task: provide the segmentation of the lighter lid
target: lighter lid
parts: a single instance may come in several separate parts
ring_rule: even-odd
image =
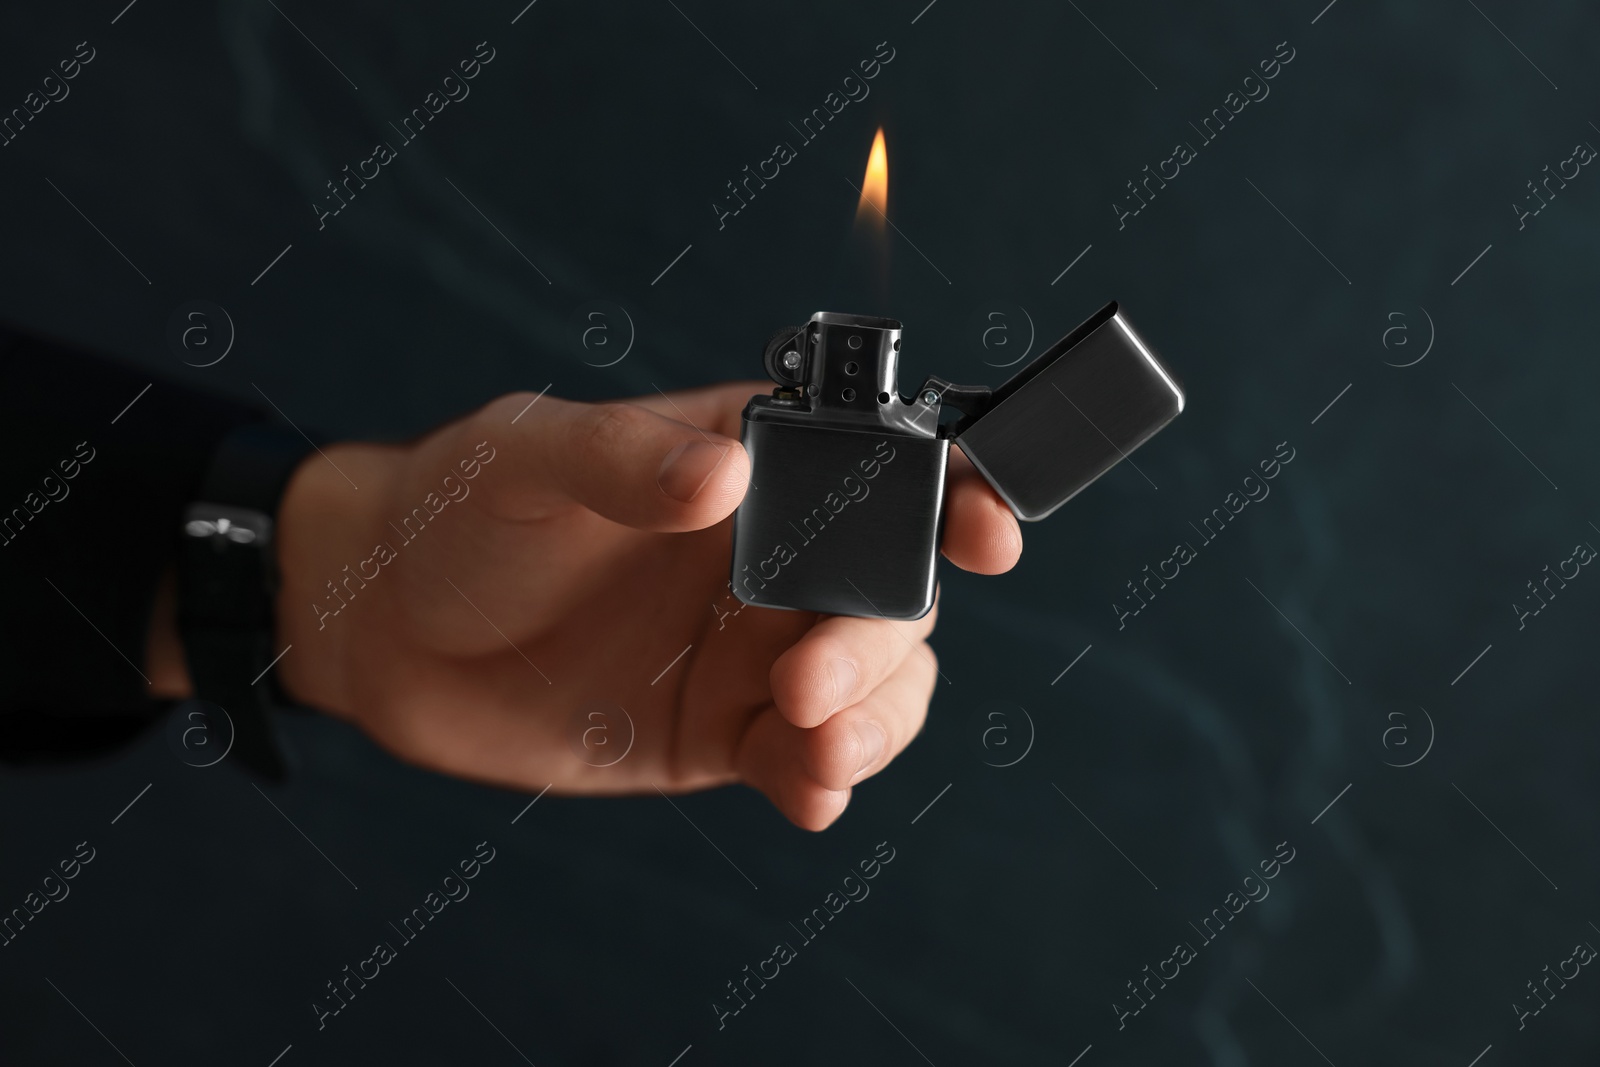
[[[1152,437],[1184,409],[1182,386],[1111,302],[999,387],[981,415],[956,426],[951,436],[1020,520],[1035,521],[1045,518]]]

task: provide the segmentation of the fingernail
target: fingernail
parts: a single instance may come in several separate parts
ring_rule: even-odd
[[[834,659],[828,664],[833,686],[833,699],[829,710],[830,714],[840,709],[853,696],[858,676],[854,664],[844,659]]]
[[[665,456],[658,473],[658,485],[668,496],[685,503],[693,502],[722,461],[728,449],[703,440],[691,440],[679,444]]]
[[[877,722],[869,720],[861,720],[852,725],[861,743],[862,751],[862,760],[856,776],[869,769],[877,760],[883,751],[887,740],[885,731]]]

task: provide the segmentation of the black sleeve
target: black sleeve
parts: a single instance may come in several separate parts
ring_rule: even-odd
[[[159,579],[174,562],[183,509],[195,498],[216,445],[229,431],[261,416],[244,405],[169,383],[135,369],[0,325],[0,605],[0,761],[29,762],[87,755],[118,746],[147,726],[167,705],[151,696],[143,671],[148,626]]]

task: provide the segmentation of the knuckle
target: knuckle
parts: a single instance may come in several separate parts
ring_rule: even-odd
[[[510,417],[523,411],[541,394],[528,390],[518,390],[506,394],[487,404],[480,410],[480,414],[487,415],[492,412],[496,413],[505,412]]]
[[[846,787],[861,768],[862,750],[861,743],[851,724],[847,722],[832,721],[816,729],[809,741],[807,769],[812,779],[826,789],[835,790]]]
[[[896,720],[892,756],[896,757],[904,752],[922,733],[929,717],[929,701],[912,701],[903,715]]]
[[[903,742],[895,755],[902,753],[920,737],[925,727],[928,716],[926,708],[924,708],[906,733]]]
[[[527,390],[519,390],[501,396],[480,407],[464,420],[475,437],[493,432],[499,434],[520,431],[531,426],[548,411],[562,403],[557,398]]]
[[[939,675],[938,657],[930,645],[926,642],[921,642],[918,648],[919,655],[918,660],[923,666],[923,676],[925,696],[920,708],[920,714],[925,717],[936,686]]]
[[[635,406],[618,402],[609,402],[592,406],[577,432],[580,446],[594,451],[609,452],[632,443],[644,433],[651,418],[648,412]]]
[[[448,760],[444,759],[431,729],[432,724],[426,708],[409,699],[377,698],[357,711],[357,718],[365,731],[383,748],[402,761],[432,771],[447,773]]]

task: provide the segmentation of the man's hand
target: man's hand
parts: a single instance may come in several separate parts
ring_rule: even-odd
[[[739,384],[595,406],[513,393],[409,446],[339,445],[306,459],[291,481],[279,518],[279,643],[294,645],[277,670],[291,696],[356,723],[399,758],[444,772],[516,788],[581,794],[688,791],[741,781],[761,790],[796,825],[820,831],[842,814],[854,784],[884,768],[919,733],[937,677],[934,654],[925,642],[936,613],[912,623],[741,607],[728,592],[731,518],[748,485],[749,459],[737,440],[741,409],[762,383]],[[962,457],[952,451],[943,553],[963,569],[994,574],[1013,566],[1022,538],[1012,514]],[[631,740],[620,713],[601,727],[611,748],[604,759],[584,758],[585,706],[624,708],[634,734],[626,756],[605,767]]]

